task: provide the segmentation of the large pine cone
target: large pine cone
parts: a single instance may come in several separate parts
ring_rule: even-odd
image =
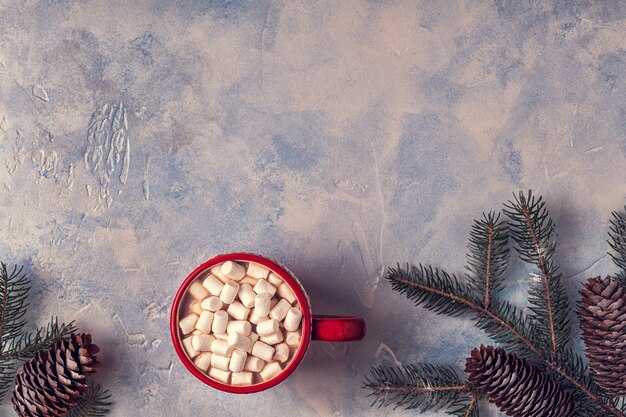
[[[93,373],[100,364],[95,356],[100,350],[97,345],[91,343],[91,334],[71,334],[69,339],[59,341],[47,350],[39,351],[31,361],[25,363],[16,375],[15,384],[12,396],[12,402],[15,410],[20,417],[42,417],[61,416],[67,412],[76,405],[88,386],[85,381],[87,375]]]
[[[581,290],[582,299],[580,300],[578,312],[581,319],[581,328],[586,347],[585,351],[591,368],[598,384],[610,394],[617,396],[626,396],[626,289],[615,280],[609,277],[604,278],[596,277],[588,280]]]
[[[486,394],[490,402],[494,403],[509,416],[524,417],[574,417],[574,403],[569,393],[563,390],[561,386],[540,369],[513,354],[505,352],[503,348],[486,347],[481,345],[480,349],[476,348],[471,352],[471,356],[467,359],[465,371],[469,373],[469,381]]]

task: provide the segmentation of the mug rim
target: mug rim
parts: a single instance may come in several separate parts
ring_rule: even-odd
[[[297,367],[304,357],[310,344],[312,331],[312,313],[307,294],[299,281],[293,273],[275,261],[258,254],[239,252],[216,255],[198,266],[183,280],[174,297],[170,313],[170,336],[178,357],[189,372],[201,381],[215,389],[230,393],[243,394],[259,392],[274,387],[286,379]],[[197,279],[199,275],[218,264],[229,260],[234,261],[255,262],[271,270],[287,283],[294,293],[302,311],[302,332],[299,346],[293,357],[286,367],[274,378],[257,384],[246,386],[237,386],[222,383],[211,378],[206,374],[198,369],[187,355],[182,344],[182,339],[179,335],[178,326],[180,305],[191,283]]]

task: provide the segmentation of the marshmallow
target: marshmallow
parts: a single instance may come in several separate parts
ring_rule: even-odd
[[[249,321],[234,320],[229,322],[227,326],[227,333],[235,333],[233,332],[239,333],[245,336],[249,336],[251,332],[251,325]]]
[[[219,296],[221,292],[224,285],[225,284],[213,275],[211,274],[204,280],[202,285],[208,290],[211,295],[215,296]]]
[[[284,327],[287,331],[293,331],[297,330],[300,324],[302,317],[302,312],[297,307],[293,307],[288,310],[283,323]]]
[[[247,308],[253,308],[256,294],[252,288],[249,284],[240,285],[238,296],[242,304]]]
[[[255,324],[255,325],[261,323],[259,322],[265,321],[269,319],[269,317],[268,315],[260,316],[256,314],[256,309],[252,309],[251,312],[249,319],[250,323]]]
[[[226,371],[230,370],[229,369],[230,358],[225,356],[223,356],[213,353],[210,359],[211,363],[211,367],[220,369]]]
[[[250,343],[249,347],[246,351],[248,352],[246,353],[251,353],[254,343],[260,338],[258,334],[253,332],[249,335]]]
[[[253,381],[253,373],[251,372],[236,372],[231,375],[231,384],[234,385],[252,385]]]
[[[240,302],[234,301],[229,306],[227,310],[227,313],[231,316],[237,320],[245,320],[247,319],[249,314],[249,310],[242,304]]]
[[[256,325],[256,333],[261,337],[268,336],[277,333],[279,330],[279,321],[272,319],[261,322]]]
[[[243,371],[246,361],[247,357],[247,353],[239,350],[235,350],[231,356],[229,366],[229,370],[233,372],[239,372]]]
[[[221,269],[221,265],[218,265],[211,268],[211,274],[218,278],[222,283],[225,283],[230,281],[230,279],[223,274],[222,275]]]
[[[273,357],[275,349],[271,346],[261,341],[257,341],[253,346],[252,351],[252,355],[257,357],[266,361],[270,361]]]
[[[275,346],[275,353],[273,359],[282,363],[286,362],[288,360],[290,353],[290,347],[285,343],[281,343]]]
[[[230,357],[234,349],[234,347],[228,344],[226,340],[219,339],[215,339],[211,345],[211,349],[212,353],[222,356]]]
[[[216,339],[220,339],[226,341],[228,336],[228,334],[226,333],[220,333],[218,334],[214,333],[212,334]]]
[[[294,347],[295,347],[299,346],[300,342],[300,333],[296,331],[297,332],[287,332],[286,338],[286,342],[289,346]]]
[[[276,292],[276,288],[270,284],[267,280],[263,279],[259,279],[253,288],[256,293],[259,294],[266,293],[270,295],[270,297],[273,297]]]
[[[181,320],[179,322],[179,326],[183,334],[188,334],[192,332],[194,330],[199,316],[197,314],[191,313]]]
[[[248,265],[247,271],[246,273],[247,275],[257,279],[266,278],[270,272],[270,271],[261,265],[253,262],[249,262]]]
[[[212,324],[214,317],[214,313],[209,311],[203,311],[200,315],[196,323],[196,329],[201,331],[204,333],[211,333]]]
[[[292,304],[296,301],[296,297],[290,286],[287,283],[283,282],[278,288],[278,292],[279,296],[287,300],[288,302]]]
[[[193,349],[192,342],[192,338],[191,336],[182,340],[182,344],[189,358],[192,359],[196,357],[196,356],[200,353]]]
[[[258,279],[249,276],[245,276],[240,282],[240,285],[247,284],[251,286],[252,287],[257,284]]]
[[[194,281],[188,288],[188,292],[191,296],[197,300],[201,300],[205,298],[209,295],[209,293],[205,287],[199,282],[198,281]]]
[[[245,370],[253,372],[259,372],[263,369],[265,365],[265,361],[255,356],[248,356],[244,368]]]
[[[274,272],[270,272],[270,273],[267,279],[269,283],[273,285],[274,287],[278,288],[283,282],[282,278],[281,278],[276,274]]]
[[[227,261],[222,264],[220,269],[221,273],[228,278],[233,280],[238,281],[244,278],[246,274],[245,268],[238,263],[231,261]]]
[[[260,373],[261,376],[264,381],[267,381],[273,378],[279,374],[282,370],[282,369],[281,365],[277,362],[271,362],[266,365]]]
[[[250,339],[246,336],[239,333],[234,332],[229,334],[227,339],[227,343],[237,349],[243,350],[247,350],[250,345]]]
[[[254,311],[256,315],[261,317],[269,315],[270,309],[271,299],[272,295],[265,293],[261,293],[263,294],[258,294],[255,298],[254,307]]]
[[[204,352],[211,351],[212,345],[215,339],[212,335],[205,335],[199,334],[201,335],[196,335],[192,336],[192,348],[196,351],[200,352]]]
[[[212,328],[213,333],[222,334],[226,332],[227,326],[229,320],[227,312],[223,310],[220,310],[216,312],[215,311],[213,319]]]
[[[281,330],[277,331],[277,332],[267,336],[261,337],[260,340],[265,343],[271,345],[275,345],[283,341],[284,340],[283,335]]]
[[[291,304],[287,300],[281,299],[271,310],[269,314],[271,318],[276,320],[281,321],[286,317],[287,313],[291,307]]]
[[[209,376],[214,379],[225,384],[228,384],[230,377],[230,372],[222,370],[218,368],[212,367],[209,372]]]
[[[219,297],[213,296],[202,301],[201,306],[202,309],[214,312],[220,310],[222,307],[223,303]]]
[[[189,306],[189,312],[194,313],[200,315],[202,312],[201,304],[197,301],[195,300],[191,302]]]
[[[209,367],[210,367],[212,354],[209,352],[205,352],[201,354],[194,360],[194,365],[200,370],[205,373],[208,371]]]
[[[220,299],[223,303],[227,304],[231,304],[235,299],[237,295],[239,288],[239,284],[232,281],[228,281],[230,282],[225,283],[221,293],[220,294]]]

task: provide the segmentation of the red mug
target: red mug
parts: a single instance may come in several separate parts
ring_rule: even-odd
[[[364,338],[366,329],[363,319],[359,317],[348,317],[324,315],[313,315],[308,296],[298,279],[287,269],[276,262],[258,255],[246,253],[230,253],[216,256],[200,265],[189,274],[178,289],[173,301],[170,317],[170,332],[176,353],[186,368],[198,379],[211,387],[227,392],[241,394],[259,392],[275,386],[287,378],[297,367],[304,357],[312,340],[335,342],[357,341]],[[222,383],[213,379],[195,367],[194,363],[190,360],[185,351],[180,338],[178,325],[179,321],[180,306],[189,286],[199,275],[217,265],[229,261],[254,262],[263,266],[278,275],[282,280],[288,284],[296,297],[302,312],[302,332],[300,344],[292,359],[284,369],[272,379],[256,384],[244,386],[235,386]]]

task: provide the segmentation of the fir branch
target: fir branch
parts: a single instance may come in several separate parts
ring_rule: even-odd
[[[452,408],[455,405],[453,405],[451,410],[447,411],[448,414],[458,417],[479,417],[479,413],[478,402],[479,398],[477,393],[473,393],[470,399],[463,398],[461,401],[457,402],[457,408]]]
[[[478,315],[478,320],[490,320],[492,324],[486,324],[484,329],[501,327],[502,331],[497,333],[498,337],[505,338],[505,332],[510,332],[511,336],[506,340],[519,346],[523,345],[527,352],[531,352],[540,363],[562,378],[585,395],[612,416],[617,417],[625,416],[611,404],[606,404],[601,396],[591,391],[564,370],[550,358],[545,355],[535,344],[536,338],[541,336],[536,329],[536,325],[530,322],[525,322],[528,326],[523,332],[518,329],[520,323],[524,323],[522,315],[511,307],[500,307],[498,313],[506,314],[503,318],[493,311],[482,308],[472,297],[470,293],[459,284],[453,276],[445,274],[450,279],[444,279],[431,268],[409,266],[405,269],[400,268],[394,269],[390,268],[386,278],[391,282],[393,289],[405,295],[417,305],[422,305],[436,312],[445,312],[452,315],[457,316],[464,312],[475,311]],[[517,343],[512,341],[518,339]]]
[[[620,269],[620,270],[616,276],[616,279],[626,286],[626,205],[623,212],[612,212],[612,218],[610,222],[609,240],[608,242],[613,252],[609,253],[613,261]]]
[[[0,360],[28,360],[40,350],[47,349],[58,340],[66,338],[72,333],[78,331],[73,321],[68,324],[63,323],[59,324],[57,317],[52,317],[46,327],[41,327],[35,332],[24,333],[19,337],[11,341],[7,349],[0,353]]]
[[[439,410],[447,408],[458,410],[464,402],[471,403],[472,393],[471,388],[468,384],[461,381],[452,367],[423,364],[393,367],[385,366],[376,366],[371,368],[371,375],[365,377],[364,387],[372,392],[368,396],[375,397],[372,406],[378,404],[378,407],[394,405],[394,408],[403,407],[407,409],[419,409],[423,412],[429,410]]]
[[[26,313],[27,307],[26,299],[30,288],[28,279],[23,272],[23,268],[18,269],[15,265],[10,273],[5,263],[0,264],[0,352],[3,352],[6,345],[12,340],[21,335],[24,326],[26,322],[23,318]]]
[[[521,192],[505,205],[505,212],[510,219],[510,232],[517,245],[516,249],[520,257],[524,261],[535,265],[539,270],[536,283],[529,288],[529,309],[541,334],[546,335],[550,349],[545,351],[554,362],[568,345],[571,332],[571,324],[569,318],[569,301],[565,289],[561,283],[561,275],[552,260],[556,245],[555,226],[541,197],[535,198],[529,190],[527,197]]]
[[[0,362],[0,404],[12,385],[15,369],[13,362]]]
[[[111,396],[108,390],[103,390],[100,386],[96,386],[92,383],[91,387],[86,392],[77,405],[64,415],[64,417],[102,417],[106,415],[110,412],[110,406],[113,404],[109,400]]]
[[[420,266],[409,265],[404,269],[398,266],[396,269],[390,268],[386,276],[391,283],[394,290],[406,295],[408,299],[414,301],[417,306],[422,305],[426,308],[436,312],[456,316],[466,312],[476,312],[478,326],[499,342],[530,353],[539,358],[544,356],[534,343],[538,336],[536,326],[514,307],[508,303],[497,303],[495,309],[487,310],[478,302],[468,290],[459,284],[455,277],[431,267]]]
[[[455,276],[429,266],[425,267],[420,264],[417,268],[414,264],[404,269],[399,266],[395,269],[390,268],[386,277],[391,283],[393,289],[405,295],[417,305],[422,305],[426,308],[438,314],[444,314],[455,317],[478,308],[471,293],[465,286],[461,285]]]
[[[534,322],[524,315],[522,311],[507,301],[495,302],[491,309],[492,314],[479,313],[475,319],[477,327],[482,330],[492,339],[508,351],[514,351],[528,360],[533,361],[540,352],[534,347],[541,343],[540,336]]]
[[[483,219],[475,220],[470,233],[467,258],[466,277],[469,287],[477,294],[484,295],[482,305],[485,309],[489,309],[494,294],[501,289],[503,283],[502,276],[508,265],[509,258],[508,239],[508,230],[506,222],[500,220],[500,214],[490,213],[483,213]]]
[[[586,390],[594,394],[605,404],[610,404],[609,398],[599,385],[598,386],[588,366],[581,356],[576,353],[571,349],[567,348],[559,359],[559,366],[565,373],[573,378]],[[599,404],[589,402],[585,393],[577,386],[572,383],[561,375],[548,368],[557,381],[572,393],[574,401],[576,402],[576,409],[580,415],[587,415],[591,416],[597,413],[602,414],[606,412]]]

